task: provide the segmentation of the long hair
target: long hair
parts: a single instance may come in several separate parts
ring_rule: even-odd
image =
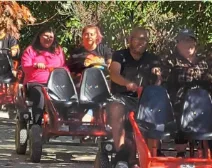
[[[34,38],[31,45],[32,45],[33,49],[37,51],[38,52],[44,50],[46,50],[52,53],[55,53],[57,48],[59,47],[59,45],[56,39],[56,35],[55,30],[51,27],[47,25],[43,27],[38,31],[38,32]],[[47,49],[43,47],[42,46],[40,43],[40,35],[46,32],[52,32],[54,35],[54,40],[51,46]]]
[[[103,36],[101,33],[100,29],[98,29],[100,28],[94,25],[88,25],[84,27],[82,31],[82,37],[84,33],[87,29],[92,28],[94,28],[96,30],[97,36],[97,42],[96,40],[97,44],[101,43]]]

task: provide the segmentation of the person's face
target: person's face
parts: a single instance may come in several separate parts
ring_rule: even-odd
[[[196,51],[196,43],[195,39],[194,39],[190,37],[185,37],[180,40],[178,42],[177,46],[178,50],[182,56],[186,58],[189,57],[194,56]]]
[[[97,33],[95,28],[87,28],[83,34],[82,37],[84,46],[85,45],[91,45],[96,44],[97,40]]]
[[[42,47],[47,48],[51,47],[52,43],[53,45],[54,40],[55,36],[54,38],[54,33],[52,32],[46,32],[42,33],[39,37],[40,39],[40,43]]]
[[[145,51],[147,47],[148,43],[148,35],[146,31],[139,31],[141,32],[137,32],[133,34],[130,40],[129,45],[131,52],[135,54],[136,55],[142,55]]]

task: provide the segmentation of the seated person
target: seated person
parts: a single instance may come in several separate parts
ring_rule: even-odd
[[[6,28],[6,25],[2,24],[1,23],[0,30],[0,55],[6,55],[10,54],[12,57],[13,58],[17,57],[20,51],[18,43],[18,41],[15,37],[11,36],[9,32]],[[14,68],[12,60],[8,60],[10,61],[10,67],[11,65],[13,75],[16,76],[16,72],[17,73],[15,69]],[[4,50],[6,49],[10,49],[10,51]],[[5,74],[5,72],[3,72],[1,73]],[[0,59],[4,59],[4,58],[0,58]],[[6,60],[7,58],[5,56]]]
[[[48,27],[50,26],[46,26],[42,28],[41,28],[37,35],[35,37],[31,45],[26,48],[22,56],[21,61],[22,68],[25,74],[24,81],[24,85],[28,84],[28,94],[29,98],[33,103],[32,109],[33,119],[33,123],[41,125],[44,109],[44,96],[42,92],[41,87],[38,85],[46,85],[50,74],[49,68],[54,67],[52,68],[61,67],[65,67],[65,60],[64,53],[62,49],[59,45],[56,39],[56,35],[53,29],[54,28]]]
[[[111,49],[101,43],[102,39],[102,36],[98,26],[89,25],[85,27],[84,27],[82,31],[82,46],[74,51],[73,52],[70,57],[67,63],[68,66],[74,78],[74,83],[75,81],[76,86],[79,86],[81,77],[81,75],[84,69],[89,66],[93,63],[106,64],[109,66],[111,61],[112,54]]]
[[[109,116],[109,121],[112,128],[112,134],[114,142],[115,148],[117,152],[115,160],[117,166],[122,166],[119,164],[124,164],[119,161],[126,161],[130,166],[130,168],[134,168],[138,167],[136,161],[136,151],[135,146],[131,140],[126,138],[125,127],[125,122],[127,115],[130,111],[135,111],[138,104],[138,96],[136,92],[141,80],[143,71],[147,71],[148,76],[143,76],[147,82],[142,83],[142,85],[146,85],[150,84],[149,77],[154,75],[155,79],[152,84],[156,84],[160,85],[161,80],[159,64],[160,64],[158,57],[146,51],[147,49],[149,38],[149,31],[141,27],[138,27],[133,29],[130,35],[129,40],[129,48],[117,51],[113,53],[112,62],[110,67],[111,87],[111,91],[114,95],[114,99],[107,105],[106,109]]]
[[[174,106],[177,122],[179,125],[180,121],[181,113],[177,113],[180,111],[181,105],[181,101],[184,95],[185,91],[184,89],[186,84],[196,81],[201,81],[204,77],[204,75],[208,68],[208,64],[207,63],[204,59],[197,57],[197,39],[195,35],[191,30],[185,29],[180,31],[176,38],[177,42],[176,47],[174,50],[173,54],[171,56],[168,60],[168,64],[167,65],[171,68],[171,72],[169,77],[168,78],[168,90]],[[183,137],[179,137],[179,138],[175,140],[177,153],[177,157],[185,157],[185,149],[187,144],[187,140],[183,140]]]

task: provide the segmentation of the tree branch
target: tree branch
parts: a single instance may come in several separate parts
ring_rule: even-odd
[[[54,15],[47,19],[42,22],[38,23],[31,24],[27,24],[27,26],[32,26],[41,25],[53,19],[58,13],[58,12],[54,14]]]

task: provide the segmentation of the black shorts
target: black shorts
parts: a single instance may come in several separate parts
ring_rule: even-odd
[[[128,119],[128,116],[129,112],[133,111],[136,112],[138,108],[138,97],[124,95],[122,94],[116,94],[115,96],[114,94],[110,102],[117,102],[123,104],[125,107],[125,131],[132,133],[130,132],[132,132],[132,128],[130,123]],[[108,118],[109,122],[109,126],[112,119],[109,114]]]
[[[118,94],[116,95],[114,95],[112,99],[113,103],[114,101],[117,102],[118,102],[124,105],[126,110],[125,109],[126,113],[127,114],[132,111],[136,112],[138,107],[138,99],[137,97],[129,96]]]

